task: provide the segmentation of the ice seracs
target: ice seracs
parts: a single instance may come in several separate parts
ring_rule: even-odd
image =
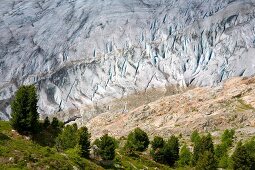
[[[255,74],[255,0],[249,0],[131,0],[127,1],[119,0],[46,0],[2,0],[0,6],[0,101],[1,119],[8,119],[10,111],[9,103],[11,98],[20,84],[28,84],[35,83],[38,87],[40,99],[39,104],[40,113],[47,114],[72,108],[78,109],[82,105],[106,101],[139,91],[144,91],[153,87],[164,87],[171,84],[178,84],[182,86],[194,85],[201,86],[213,86],[228,78],[235,76],[249,76]]]

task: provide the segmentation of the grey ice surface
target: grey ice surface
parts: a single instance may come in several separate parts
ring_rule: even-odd
[[[108,0],[1,0],[0,5],[0,119],[8,119],[10,112],[10,100],[19,86],[23,84],[37,84],[39,94],[39,111],[43,114],[51,114],[58,111],[73,108],[78,108],[85,104],[107,101],[138,91],[142,91],[154,87],[164,87],[171,84],[177,84],[183,86],[193,85],[202,86],[215,86],[224,80],[234,76],[252,76],[255,72],[255,0]]]

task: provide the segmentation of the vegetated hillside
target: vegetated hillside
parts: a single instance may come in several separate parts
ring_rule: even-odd
[[[37,104],[33,102],[33,86],[25,86],[20,88],[15,97],[14,103],[13,107],[20,104],[24,106],[28,105],[25,113],[16,108],[15,113],[18,119],[11,119],[12,129],[9,122],[0,121],[0,168],[5,169],[11,168],[26,169],[127,169],[199,169],[216,169],[216,167],[237,169],[241,167],[252,170],[255,164],[254,101],[255,78],[242,78],[238,77],[227,81],[222,87],[214,88],[195,88],[179,94],[168,96],[134,109],[129,112],[117,114],[104,113],[90,120],[87,125],[89,130],[85,127],[78,128],[77,124],[69,125],[64,126],[64,123],[55,118],[50,121],[48,117],[42,122],[37,119],[32,121],[36,126],[30,126],[30,124],[23,124],[21,123],[30,119],[30,115],[25,114]],[[28,95],[31,102],[26,103],[26,100],[19,100],[22,95],[26,97]],[[155,124],[160,121],[162,124]],[[20,123],[20,127],[15,123]],[[177,115],[177,119],[173,116]]]
[[[70,169],[78,170],[76,169],[95,170],[101,170],[106,169],[92,161],[77,156],[77,153],[68,151],[62,152],[58,152],[55,147],[43,146],[39,145],[40,142],[32,141],[29,137],[20,135],[15,131],[13,131],[8,121],[0,121],[0,169],[64,169]],[[118,149],[116,152],[116,164],[120,167],[116,169],[121,169],[144,168],[154,169],[156,168],[168,170],[172,169],[166,165],[160,164],[152,160],[148,154],[144,155],[143,154],[135,158],[126,156],[123,152]],[[48,139],[40,139],[46,142]]]
[[[171,134],[181,134],[185,137],[190,135],[192,131],[196,129],[202,132],[214,132],[213,134],[217,136],[218,132],[222,130],[234,128],[238,137],[246,138],[255,134],[255,78],[242,78],[238,77],[226,81],[223,86],[214,88],[204,87],[198,87],[179,94],[163,97],[160,99],[131,110],[124,112],[106,112],[91,119],[87,122],[77,119],[78,122],[87,126],[90,130],[93,137],[99,136],[107,130],[111,135],[120,137],[125,136],[134,128],[139,127],[143,129],[152,136],[158,135],[167,137]]]
[[[79,169],[85,169],[83,168],[98,170],[103,169],[103,168],[88,160],[81,158],[77,160],[70,155],[62,153],[58,153],[55,148],[45,147],[41,146],[29,139],[29,137],[19,135],[17,132],[12,130],[9,122],[0,121],[0,169],[9,169],[13,168],[22,169],[75,169],[75,167]]]
[[[249,76],[254,74],[254,46],[255,4],[254,0],[127,0],[45,0],[1,0],[0,11],[0,119],[10,119],[10,99],[21,84],[37,84],[40,98],[39,103],[40,114],[52,114],[60,110],[78,109],[85,104],[101,103],[139,91],[144,91],[153,87],[164,87],[169,85],[178,84],[182,86],[191,85],[217,85],[223,80],[236,76]]]

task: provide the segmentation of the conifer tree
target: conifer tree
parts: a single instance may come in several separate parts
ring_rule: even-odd
[[[12,111],[11,116],[11,123],[12,127],[20,133],[35,133],[38,129],[39,119],[39,115],[37,111],[37,104],[38,100],[37,98],[36,89],[34,85],[30,85],[28,86],[21,86],[17,91],[13,101],[12,100],[11,107]]]
[[[178,161],[178,166],[182,166],[181,167],[190,165],[192,158],[192,154],[190,150],[188,149],[187,145],[185,145],[181,148],[180,153],[180,157]]]
[[[170,165],[171,166],[173,166],[179,158],[179,142],[178,138],[173,135],[172,135],[168,141],[166,143],[163,148],[164,160],[164,162]]]
[[[27,89],[28,91],[28,101],[29,113],[28,118],[29,124],[31,131],[32,132],[36,132],[38,131],[39,119],[39,113],[37,111],[38,108],[37,103],[38,103],[38,99],[36,91],[36,87],[32,85],[30,85],[30,87],[29,85]]]
[[[67,125],[62,131],[56,139],[56,146],[58,150],[64,150],[68,149],[73,148],[78,144],[78,136],[77,129],[75,125]]]
[[[194,144],[200,141],[201,139],[201,138],[197,130],[196,130],[192,132],[191,137],[191,142],[195,143]]]
[[[55,117],[53,117],[51,124],[52,127],[55,128],[59,128],[60,126],[60,121]]]
[[[206,152],[203,152],[202,156],[201,154],[200,156],[195,169],[198,170],[216,170],[217,168],[217,164],[215,159],[214,156],[213,152],[212,152],[208,150],[204,151]]]
[[[139,152],[145,151],[148,147],[149,143],[149,139],[147,133],[140,129],[141,128],[136,128],[134,131],[130,132],[128,136],[127,143],[125,145],[126,150],[130,150],[127,152],[131,151],[129,152],[136,151],[141,151]]]
[[[79,139],[78,144],[80,145],[81,149],[81,156],[85,158],[89,158],[90,152],[90,139],[91,135],[88,131],[87,127],[81,127],[78,131],[79,135]]]
[[[161,137],[155,136],[152,142],[151,143],[152,147],[151,145],[152,150],[151,148],[150,155],[152,156],[153,160],[159,162],[163,162],[164,158],[163,160],[164,156],[162,147],[163,148],[165,144],[165,143],[164,139]]]
[[[252,163],[252,158],[249,153],[249,152],[246,147],[241,143],[243,142],[239,142],[236,147],[234,152],[232,156],[233,165],[233,169],[236,170],[250,170],[252,169],[253,161]]]
[[[103,135],[100,139],[101,140],[97,140],[96,145],[97,145],[99,149],[99,153],[102,159],[105,160],[113,160],[115,157],[115,150],[117,146],[116,141],[113,137],[108,136],[108,134]]]
[[[151,143],[152,149],[156,150],[158,148],[162,148],[163,147],[165,143],[163,138],[158,136],[155,136],[152,142]]]
[[[235,132],[232,128],[231,130],[227,129],[226,129],[223,134],[222,133],[221,140],[222,144],[224,144],[228,147],[232,146],[232,145],[234,138]]]
[[[222,135],[221,138],[221,143],[215,147],[215,156],[216,160],[218,163],[218,167],[223,168],[227,168],[229,165],[229,160],[228,151],[230,148],[232,146],[235,132],[234,130],[230,130],[226,129]]]
[[[43,124],[44,128],[48,128],[50,124],[50,119],[49,121],[48,115],[44,120]]]
[[[195,143],[193,154],[193,163],[195,166],[197,162],[201,155],[203,155],[205,151],[211,152],[214,156],[214,147],[211,135],[209,134],[207,135],[202,137],[199,141]]]

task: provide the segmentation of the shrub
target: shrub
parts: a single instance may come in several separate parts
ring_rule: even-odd
[[[117,146],[117,144],[116,140],[112,137],[108,136],[108,134],[106,134],[104,135],[99,139],[101,140],[95,140],[97,141],[93,144],[96,144],[98,146],[99,150],[99,154],[103,160],[113,160],[115,157],[115,150]]]
[[[28,86],[21,86],[17,91],[15,95],[14,99],[11,104],[12,113],[11,114],[11,123],[12,127],[20,133],[33,133],[37,132],[39,123],[39,114],[37,111],[37,104],[38,100],[37,98],[36,89],[34,85],[30,85]]]
[[[135,130],[129,133],[126,144],[125,143],[125,148],[128,152],[137,151],[141,151],[139,152],[145,151],[148,147],[149,143],[149,139],[147,134],[139,128],[136,128]]]
[[[82,159],[80,156],[82,151],[81,152],[81,147],[78,145],[74,146],[76,147],[66,150],[65,152],[72,161],[73,161],[81,167],[85,168],[84,169],[86,168]]]

